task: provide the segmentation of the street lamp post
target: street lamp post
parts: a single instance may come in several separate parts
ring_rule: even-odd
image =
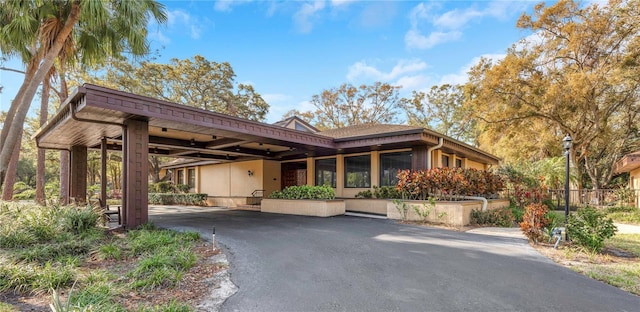
[[[565,155],[566,159],[565,178],[565,240],[568,241],[569,237],[566,230],[566,226],[568,221],[569,211],[569,185],[570,163],[570,151],[572,147],[572,138],[568,133],[564,138],[562,142]]]

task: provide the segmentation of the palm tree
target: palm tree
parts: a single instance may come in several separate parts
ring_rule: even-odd
[[[30,1],[0,1],[0,53],[11,56],[19,56],[27,66],[24,81],[11,105],[0,136],[0,186],[2,186],[13,149],[22,130],[25,118],[38,87],[43,81],[54,65],[55,60],[59,59],[61,63],[72,65],[78,62],[86,64],[101,63],[107,56],[119,54],[126,51],[134,55],[142,55],[148,52],[149,47],[146,38],[146,29],[149,19],[153,18],[160,24],[165,23],[167,18],[164,6],[153,0],[77,0],[55,1]]]

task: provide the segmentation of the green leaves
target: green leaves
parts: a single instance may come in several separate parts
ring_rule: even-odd
[[[291,186],[286,188],[281,191],[275,191],[270,194],[269,198],[280,199],[302,199],[325,200],[330,200],[335,199],[335,194],[334,189],[329,186],[325,185],[321,186],[316,186],[303,185],[299,186]]]
[[[582,246],[587,248],[592,252],[599,252],[604,245],[604,240],[613,237],[617,229],[612,220],[606,217],[606,213],[602,211],[599,211],[592,207],[587,206],[578,210],[576,213],[569,215],[567,226],[567,232],[571,240]]]

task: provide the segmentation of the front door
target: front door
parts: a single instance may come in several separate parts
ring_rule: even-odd
[[[307,185],[307,175],[306,162],[296,162],[292,163],[282,163],[282,187],[283,189],[289,186]]]

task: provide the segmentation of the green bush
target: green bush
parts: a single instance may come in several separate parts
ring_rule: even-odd
[[[71,207],[66,210],[63,216],[62,225],[64,230],[76,234],[85,233],[90,229],[95,228],[98,224],[99,219],[100,221],[101,214],[90,206],[85,207],[84,209],[80,208]]]
[[[356,194],[355,198],[364,198],[371,199],[373,197],[373,193],[369,190],[364,190],[366,191],[362,191]]]
[[[335,199],[335,194],[334,189],[329,186],[313,186],[304,185],[300,186],[291,186],[286,188],[281,191],[275,191],[270,194],[269,198],[282,199],[303,199],[324,200],[328,200]]]
[[[189,185],[183,184],[178,184],[175,186],[177,190],[181,193],[188,193],[191,188]]]
[[[510,208],[515,222],[519,223],[523,221],[524,211],[524,209],[519,207],[518,205],[511,203],[510,204]]]
[[[613,237],[617,229],[612,219],[606,217],[604,212],[596,210],[595,208],[588,206],[577,210],[577,212],[569,215],[567,226],[567,233],[572,241],[594,252],[599,252],[604,245],[604,240]]]
[[[174,187],[172,183],[167,181],[164,181],[160,182],[149,185],[149,192],[154,193],[170,193],[174,192]]]
[[[188,193],[184,194],[174,193],[148,193],[148,200],[149,204],[164,205],[204,205],[208,195],[204,193]]]
[[[513,226],[514,218],[511,207],[507,207],[505,208],[488,210],[484,211],[475,209],[471,211],[471,224],[484,225],[496,226],[503,227],[509,227]]]
[[[379,187],[375,186],[373,187],[374,189],[373,194],[375,198],[384,199],[400,199],[402,198],[402,194],[398,191],[397,187],[385,186]]]
[[[616,213],[621,212],[625,213],[640,212],[640,208],[632,206],[613,206],[615,207],[610,207],[606,209],[606,213]]]

